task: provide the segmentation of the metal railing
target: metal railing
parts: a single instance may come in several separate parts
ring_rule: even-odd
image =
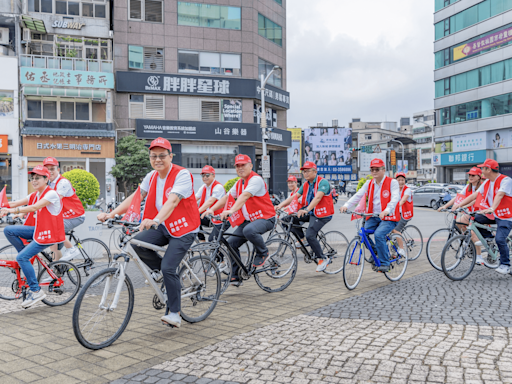
[[[44,68],[48,69],[69,70],[99,72],[106,72],[113,73],[113,60],[93,59],[88,59],[64,57],[31,55],[20,55],[21,66],[25,67]]]

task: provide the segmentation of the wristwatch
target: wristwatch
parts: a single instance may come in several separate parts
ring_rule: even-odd
[[[158,224],[156,225],[160,225],[160,220],[156,218],[155,218],[152,220]]]

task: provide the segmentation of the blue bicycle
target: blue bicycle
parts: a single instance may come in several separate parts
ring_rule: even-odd
[[[357,220],[356,225],[358,235],[350,242],[345,255],[343,274],[344,283],[348,290],[352,290],[356,288],[360,281],[363,273],[365,261],[365,248],[368,249],[372,257],[369,262],[371,264],[374,271],[382,265],[370,242],[368,236],[375,231],[366,230],[363,224],[365,220]],[[390,270],[384,273],[387,279],[391,281],[397,281],[401,279],[406,270],[408,262],[408,249],[402,245],[407,243],[403,236],[398,234],[391,233],[387,235],[387,246],[390,258]],[[356,214],[363,217],[379,217],[375,214],[356,213],[347,211],[348,214]]]

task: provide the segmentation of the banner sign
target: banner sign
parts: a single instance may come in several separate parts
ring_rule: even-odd
[[[84,87],[95,88],[114,89],[114,77],[112,73],[104,72],[77,71],[27,67],[20,67],[20,74],[21,84],[32,85],[45,85],[75,87]]]
[[[223,115],[224,121],[235,122],[242,122],[242,100],[223,100],[222,103]]]
[[[189,75],[163,74],[117,71],[116,74],[116,88],[117,92],[127,92],[148,93],[203,96],[232,97],[238,98],[261,99],[261,94],[260,80],[251,79],[216,77],[195,76]],[[266,85],[265,92],[265,102],[272,104],[288,109],[290,108],[290,94],[286,91],[270,85]]]
[[[448,165],[471,164],[480,164],[484,162],[486,158],[486,150],[479,150],[477,151],[470,151],[453,153],[441,154],[440,165]]]
[[[302,145],[302,128],[289,128],[288,131],[291,132],[291,137],[292,141],[291,144],[291,148],[288,148],[287,152],[288,156],[288,174],[297,174],[301,173],[300,168],[302,164],[302,153],[301,149]]]
[[[486,149],[487,147],[487,132],[479,132],[475,133],[455,136],[452,137],[453,148],[453,152]]]
[[[318,166],[317,168],[317,172],[320,173],[330,173],[332,174],[337,173],[339,174],[352,173],[352,167],[351,165],[349,166]]]
[[[494,32],[472,42],[458,46],[453,49],[453,61],[459,60],[475,54],[487,49],[503,44],[512,40],[512,28],[507,28],[507,29]]]
[[[305,152],[304,161],[313,161],[319,168],[318,173],[332,174],[351,173],[352,171],[351,167],[352,161],[350,149],[352,142],[352,129],[340,127],[329,128],[319,127],[308,128],[304,130],[305,144]],[[320,171],[321,167],[325,171]]]

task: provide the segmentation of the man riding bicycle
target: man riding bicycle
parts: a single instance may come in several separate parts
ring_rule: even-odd
[[[154,170],[145,176],[140,187],[142,200],[147,196],[143,219],[140,225],[141,232],[136,235],[134,239],[160,246],[169,245],[162,259],[154,250],[139,246],[131,245],[140,258],[154,273],[155,280],[159,280],[161,271],[166,289],[169,314],[161,317],[163,322],[177,327],[181,326],[180,308],[181,304],[181,286],[177,272],[177,268],[192,244],[199,230],[200,220],[197,204],[193,189],[193,178],[189,171],[184,168],[172,163],[172,148],[170,142],[163,138],[156,138],[151,144],[149,150],[149,159]],[[98,220],[105,221],[126,212],[130,206],[136,191],[110,213],[102,213],[98,214]]]
[[[237,200],[231,208],[222,212],[220,216],[223,220],[232,214],[241,209],[245,221],[237,227],[233,234],[228,240],[229,245],[239,254],[239,249],[245,242],[249,241],[254,245],[256,253],[253,265],[255,267],[263,266],[269,255],[269,253],[262,235],[272,229],[275,223],[275,211],[264,181],[256,172],[252,171],[253,167],[251,158],[246,155],[240,154],[235,157],[235,165],[237,174],[240,178],[230,190],[227,195],[217,201],[217,203],[204,212],[202,216],[212,215],[218,210],[224,207],[230,195]],[[232,278],[232,284],[240,286],[242,280],[238,275],[238,265],[233,261]]]
[[[509,248],[507,244],[507,238],[512,229],[512,180],[511,178],[499,173],[499,166],[498,162],[492,159],[486,159],[483,164],[478,165],[482,170],[482,174],[487,179],[475,192],[458,204],[453,207],[455,209],[462,207],[475,201],[475,208],[481,209],[481,214],[475,215],[475,221],[481,224],[497,224],[497,230],[495,240],[500,252],[500,260],[501,264],[495,271],[501,274],[510,274],[510,263]],[[484,238],[492,238],[491,232],[480,228],[480,232]],[[487,218],[486,214],[492,214],[494,219]]]
[[[199,206],[199,214],[201,214],[214,204],[217,201],[226,195],[223,185],[215,179],[215,170],[212,166],[206,165],[200,173],[204,183],[195,195],[197,201]],[[220,224],[214,222],[214,228],[209,236],[208,241],[212,241],[218,233]],[[204,226],[208,227],[210,223],[209,219],[205,218],[201,218],[201,230],[203,225]],[[205,241],[204,233],[199,233],[198,237],[200,241]],[[215,212],[215,216],[222,212],[222,208]]]
[[[283,202],[276,207],[276,211],[290,204],[296,195],[301,203],[306,206],[297,212],[297,217],[292,217],[294,225],[291,230],[302,242],[304,238],[304,233],[300,225],[306,222],[310,223],[306,233],[306,240],[314,252],[318,261],[316,271],[321,272],[326,269],[328,262],[323,253],[322,248],[317,238],[318,232],[331,220],[334,213],[334,208],[330,185],[328,181],[317,175],[317,166],[312,162],[306,162],[301,168],[306,182],[299,189],[296,194],[289,197]]]
[[[366,230],[374,230],[375,244],[376,252],[382,265],[376,271],[383,272],[388,272],[390,267],[389,255],[386,243],[386,237],[396,226],[400,218],[399,206],[400,192],[398,181],[385,175],[385,163],[380,159],[373,159],[370,164],[370,168],[373,179],[366,182],[360,190],[340,208],[340,212],[344,213],[350,208],[356,206],[360,201],[364,197],[368,196],[366,206],[366,213],[378,214],[378,217],[370,217],[366,222],[364,226]],[[399,252],[405,252],[400,247]],[[372,247],[374,246],[372,241]]]
[[[85,211],[82,204],[70,182],[65,178],[60,175],[60,163],[54,157],[47,157],[42,163],[48,170],[50,174],[50,181],[49,186],[57,192],[62,201],[62,212],[64,220],[65,231],[68,232],[82,224],[85,220]],[[76,257],[80,256],[80,252],[78,248],[71,243],[68,239],[65,239],[64,244],[66,251],[63,256],[61,253],[62,244],[50,246],[50,248],[54,254],[54,260],[62,260],[69,261]]]

